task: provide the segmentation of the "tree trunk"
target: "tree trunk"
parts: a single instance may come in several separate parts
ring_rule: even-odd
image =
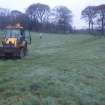
[[[102,22],[101,26],[102,24],[101,29],[101,33],[104,34],[104,18],[102,16]]]
[[[92,22],[92,33],[94,30],[93,24],[94,25]]]
[[[90,32],[91,26],[91,22],[89,20],[89,34]]]

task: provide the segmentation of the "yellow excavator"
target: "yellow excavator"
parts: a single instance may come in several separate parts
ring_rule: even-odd
[[[6,27],[6,29],[1,39],[0,53],[0,57],[10,57],[23,58],[27,53],[27,49],[28,51],[27,46],[29,44],[31,44],[31,37],[30,32],[25,30],[24,27],[23,27],[19,24],[14,25],[16,26],[11,26],[11,25]]]

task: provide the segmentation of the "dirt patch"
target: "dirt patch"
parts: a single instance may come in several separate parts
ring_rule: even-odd
[[[31,92],[35,92],[39,90],[41,87],[39,84],[35,83],[34,83],[30,85],[30,90]]]

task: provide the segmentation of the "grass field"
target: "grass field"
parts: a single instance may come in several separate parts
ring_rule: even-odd
[[[0,105],[105,105],[105,38],[103,37],[101,38],[88,35],[63,35],[43,34],[43,35],[42,39],[39,38],[39,34],[32,33],[32,44],[29,48],[29,54],[24,59],[20,60],[0,60]]]

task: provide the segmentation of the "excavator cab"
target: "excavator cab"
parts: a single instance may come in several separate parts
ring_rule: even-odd
[[[31,37],[30,32],[25,30],[24,28],[19,25],[17,26],[7,26],[3,37],[1,41],[2,41],[2,46],[0,46],[0,56],[9,57],[14,56],[20,58],[24,57],[26,55],[27,51],[27,45],[30,44],[31,44]]]

